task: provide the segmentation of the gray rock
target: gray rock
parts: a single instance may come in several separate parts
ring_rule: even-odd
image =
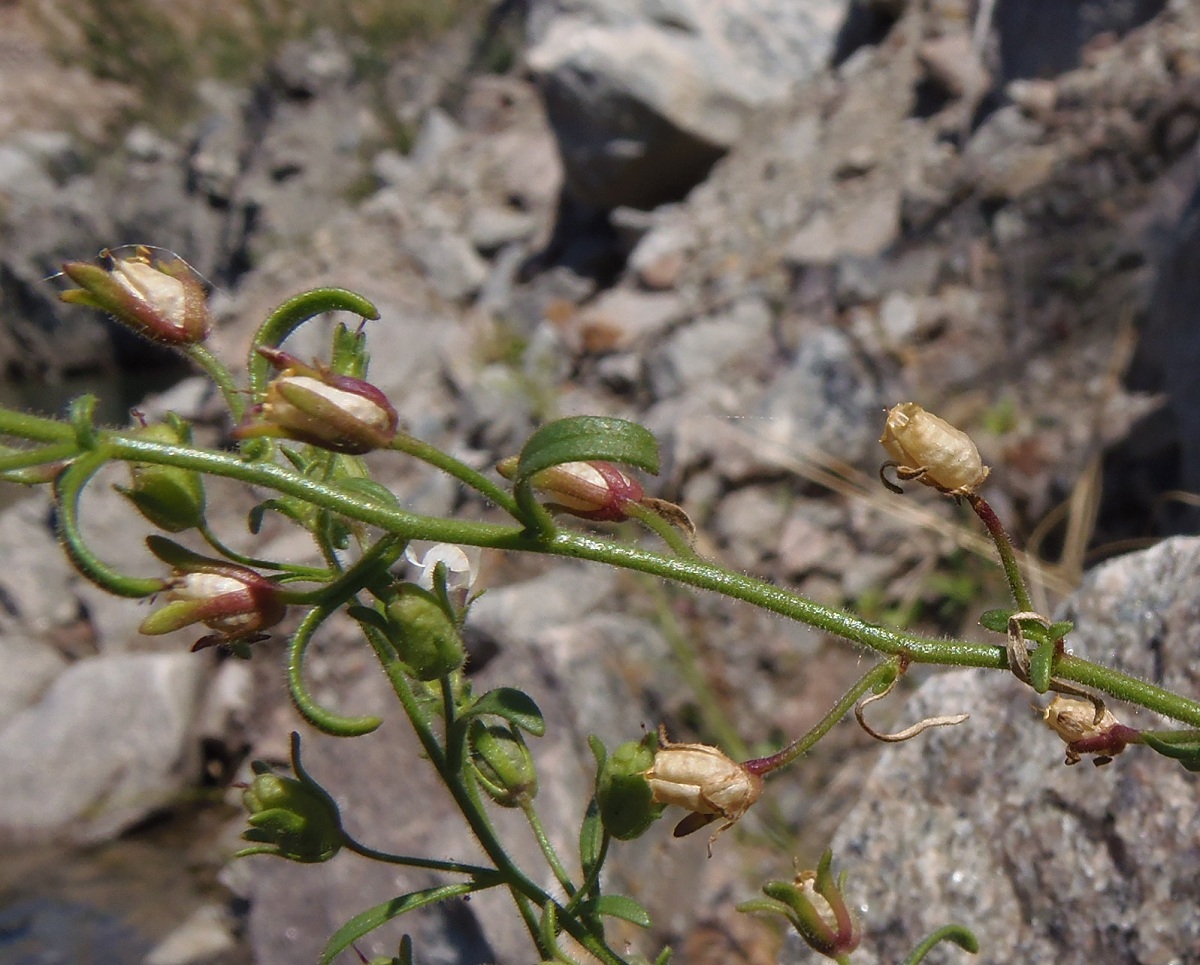
[[[478,291],[488,276],[488,266],[468,240],[460,235],[448,231],[432,230],[414,235],[408,245],[409,252],[420,265],[429,283],[441,297],[451,301],[456,301],[469,297]]]
[[[853,464],[862,459],[873,445],[878,412],[882,405],[877,387],[847,336],[834,329],[821,328],[803,335],[792,366],[771,384],[756,412],[764,420],[761,431],[764,436],[787,446],[794,452],[816,450]]]
[[[49,840],[80,842],[105,840],[171,801],[194,777],[198,748],[191,744],[191,726],[206,662],[189,653],[171,654],[125,654],[79,660],[59,676],[41,700],[15,716],[0,731],[0,768],[8,791],[0,800],[0,838],[30,843]]]
[[[784,98],[790,86],[824,67],[846,8],[845,0],[829,0],[801,5],[771,0],[733,4],[707,0],[687,5],[672,3],[610,5],[597,2],[577,4],[564,11],[547,2],[533,5],[530,34],[536,39],[527,59],[538,78],[564,161],[568,190],[580,201],[611,208],[622,204],[646,208],[681,197],[737,139],[750,112]]]
[[[532,234],[536,227],[536,221],[531,213],[510,208],[493,205],[483,205],[472,210],[467,225],[467,233],[473,245],[484,254],[491,254],[509,243],[526,239]]]
[[[23,709],[36,701],[67,664],[62,654],[39,640],[21,635],[9,629],[0,634],[0,664],[5,668],[0,678],[0,727],[6,724]]]
[[[924,685],[901,714],[905,724],[931,714],[972,713],[965,725],[938,729],[886,749],[832,843],[836,863],[848,870],[851,904],[863,911],[866,939],[854,959],[869,963],[901,960],[924,934],[953,920],[974,929],[981,942],[981,962],[1191,962],[1200,943],[1200,920],[1195,913],[1195,869],[1187,844],[1194,838],[1196,777],[1172,762],[1135,746],[1105,768],[1062,766],[1063,743],[1030,712],[1032,692],[1013,678],[985,671],[960,671],[936,675]],[[1200,689],[1200,647],[1195,604],[1200,586],[1200,539],[1175,539],[1093,570],[1060,615],[1077,623],[1067,643],[1072,651],[1193,695]],[[793,938],[780,962],[816,961]],[[1147,714],[1135,715],[1113,706],[1118,717],[1134,726],[1156,726]]]
[[[649,379],[654,396],[662,398],[679,393],[708,380],[733,381],[739,370],[748,375],[769,356],[772,317],[769,307],[760,299],[751,296],[740,301],[727,312],[698,320],[676,330],[649,361]]]
[[[0,555],[6,562],[0,577],[0,590],[6,607],[28,632],[39,635],[73,622],[79,618],[79,602],[71,591],[72,575],[64,566],[60,549],[50,523],[50,509],[48,501],[42,495],[22,500],[0,514]]]
[[[149,952],[141,965],[203,965],[214,960],[218,956],[231,952],[237,945],[233,932],[234,923],[228,909],[220,905],[208,904],[202,906]]]

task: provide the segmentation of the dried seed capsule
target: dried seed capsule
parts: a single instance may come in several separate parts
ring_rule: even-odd
[[[1117,754],[1121,753],[1129,743],[1138,738],[1139,731],[1120,722],[1106,707],[1097,716],[1097,707],[1092,701],[1057,696],[1041,711],[1045,723],[1057,733],[1067,745],[1065,764],[1077,764],[1084,752],[1099,755],[1093,760],[1097,766],[1107,763]]]
[[[712,841],[739,820],[762,793],[763,778],[734,761],[718,749],[708,745],[670,742],[663,739],[652,766],[645,773],[655,802],[679,806],[694,813],[683,819],[674,831],[676,837],[690,834],[719,817],[725,820],[710,837],[710,854]]]
[[[957,496],[973,494],[987,478],[991,469],[983,464],[977,448],[968,435],[937,416],[926,411],[917,403],[909,402],[896,405],[888,413],[880,443],[895,461],[898,478],[905,480],[914,479],[947,494]]]

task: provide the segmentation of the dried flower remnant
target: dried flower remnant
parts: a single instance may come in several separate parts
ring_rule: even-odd
[[[1108,708],[1090,701],[1056,696],[1047,707],[1040,711],[1046,724],[1057,733],[1067,745],[1065,764],[1070,765],[1078,763],[1085,752],[1097,755],[1093,762],[1097,766],[1107,764],[1130,743],[1136,742],[1140,735],[1140,731],[1120,723]]]
[[[669,742],[663,733],[660,737],[661,745],[655,754],[653,764],[644,774],[656,803],[679,806],[692,812],[677,825],[674,831],[676,837],[686,836],[720,818],[725,821],[710,836],[708,851],[711,857],[712,844],[721,833],[733,826],[758,799],[763,789],[763,778],[730,758],[717,748],[702,744]]]
[[[169,251],[170,258],[159,257],[149,246],[136,246],[131,254],[121,254],[105,249],[100,254],[101,265],[85,262],[68,262],[62,265],[63,274],[80,287],[62,292],[59,297],[66,302],[85,305],[106,311],[118,321],[153,341],[174,345],[194,344],[205,340],[211,328],[211,319],[204,285],[189,265]]]
[[[255,642],[265,637],[264,631],[280,622],[286,610],[278,585],[246,567],[214,561],[207,569],[181,573],[171,582],[167,596],[167,604],[147,617],[138,628],[141,633],[151,635],[167,633],[199,622],[215,632],[198,641],[192,649],[197,650],[216,645],[235,645]]]
[[[388,446],[396,436],[399,415],[383,393],[371,383],[353,377],[337,375],[323,367],[307,365],[287,353],[271,348],[261,347],[257,350],[281,371],[268,385],[265,400],[253,409],[248,420],[234,431],[234,436],[242,439],[263,436],[288,438],[339,453],[362,454]]]
[[[879,441],[895,462],[885,463],[883,469],[892,466],[901,480],[915,480],[953,496],[973,495],[987,478],[991,469],[983,464],[977,448],[968,435],[914,402],[897,404],[888,412],[884,432]],[[900,490],[884,478],[884,484],[895,491]]]

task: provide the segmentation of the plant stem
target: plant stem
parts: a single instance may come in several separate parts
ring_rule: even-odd
[[[484,866],[405,855],[397,855],[376,850],[355,840],[351,835],[343,831],[343,846],[353,852],[374,861],[416,868],[467,875],[478,881],[485,881],[492,876],[495,885],[504,884],[495,868],[489,868]]]
[[[876,690],[894,680],[899,671],[899,660],[894,658],[878,664],[865,674],[844,694],[824,717],[810,730],[774,755],[743,762],[743,766],[753,773],[764,775],[784,767],[809,750],[842,719],[868,690]]]
[[[183,467],[271,488],[408,539],[422,539],[583,559],[643,572],[735,598],[890,655],[905,654],[912,662],[1008,670],[1006,648],[995,645],[917,636],[871,624],[854,615],[818,604],[778,587],[699,559],[669,556],[583,534],[557,530],[545,539],[519,528],[481,522],[424,517],[393,507],[370,503],[339,487],[308,479],[270,463],[246,463],[230,454],[157,443],[118,433],[104,433],[104,444],[110,457]],[[1076,658],[1060,658],[1055,667],[1056,675],[1163,714],[1188,725],[1200,727],[1200,702]],[[30,437],[59,442],[74,437],[70,426],[0,409],[0,434],[28,428]]]
[[[1011,541],[999,518],[989,504],[981,497],[976,494],[969,494],[966,498],[987,529],[998,551],[1001,563],[1018,611],[1029,612],[1033,609],[1029,594],[1022,578]]]
[[[576,894],[576,890],[571,878],[546,832],[531,798],[525,797],[521,803],[521,807],[546,861],[569,898]]]
[[[473,489],[515,518],[520,518],[516,501],[512,495],[478,471],[434,446],[404,433],[399,433],[390,445],[390,449],[413,456],[439,469]]]
[[[241,422],[245,411],[246,401],[245,396],[236,383],[227,367],[202,344],[196,343],[186,347],[186,355],[207,374],[218,387],[235,424]]]

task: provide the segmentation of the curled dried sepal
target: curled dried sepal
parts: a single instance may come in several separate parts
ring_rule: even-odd
[[[879,442],[895,461],[882,467],[893,466],[900,480],[916,480],[948,495],[961,496],[974,494],[987,478],[991,469],[983,464],[977,448],[968,435],[937,416],[924,410],[918,403],[909,402],[896,405],[888,412],[884,431]],[[885,479],[884,484],[896,491],[900,490]]]
[[[280,374],[268,383],[265,400],[251,410],[246,421],[234,431],[234,437],[241,439],[263,436],[288,438],[339,453],[361,454],[388,446],[396,436],[399,421],[397,412],[382,392],[372,384],[361,379],[336,374],[324,367],[308,365],[277,349],[261,347],[257,351],[280,370]]]
[[[864,712],[866,706],[889,695],[895,687],[901,676],[897,673],[883,691],[864,698],[854,708],[855,717],[861,728],[876,740],[892,743],[904,742],[917,736],[930,728],[956,725],[969,719],[969,714],[939,715],[927,717],[907,727],[895,732],[889,733],[877,731],[866,722]]]
[[[561,463],[534,473],[529,482],[533,489],[546,498],[548,508],[586,519],[597,521],[621,521],[629,518],[628,506],[640,503],[645,497],[644,489],[638,481],[611,462],[596,460]],[[496,467],[498,473],[506,479],[515,479],[519,461],[517,457],[510,457],[499,462]]]
[[[696,831],[719,818],[724,820],[709,837],[708,852],[711,857],[712,844],[721,833],[733,826],[758,799],[763,789],[763,778],[730,758],[717,748],[709,745],[671,742],[660,732],[660,744],[652,765],[645,773],[654,801],[661,804],[676,805],[692,812],[677,824],[674,833],[678,838]]]
[[[1138,741],[1141,732],[1119,722],[1109,709],[1093,701],[1056,696],[1049,705],[1040,711],[1046,724],[1057,733],[1067,746],[1064,764],[1071,765],[1079,762],[1083,753],[1097,754],[1093,761],[1096,766],[1107,764],[1129,744]]]
[[[130,253],[118,254],[106,248],[100,253],[100,265],[89,262],[69,262],[62,265],[63,273],[80,287],[62,292],[59,297],[66,302],[85,305],[106,311],[118,321],[153,341],[174,345],[194,344],[203,341],[211,329],[211,319],[204,285],[190,266],[172,253],[166,252],[170,257],[160,257],[159,250],[137,245]]]

